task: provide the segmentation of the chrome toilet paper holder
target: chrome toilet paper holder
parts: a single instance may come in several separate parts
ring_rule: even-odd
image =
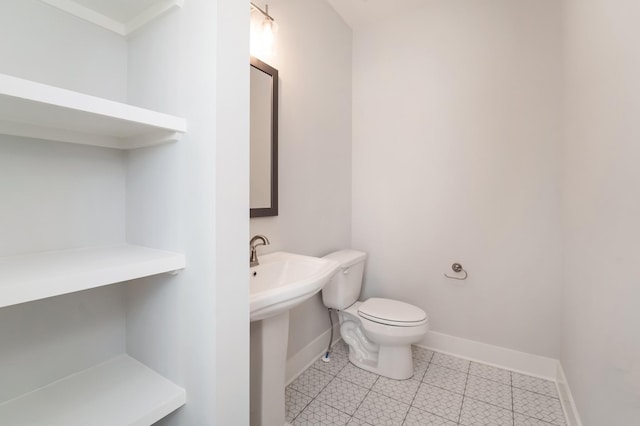
[[[460,272],[464,273],[464,277],[459,277],[447,275],[448,274],[444,273],[444,276],[450,279],[461,280],[466,280],[468,276],[468,274],[461,264],[456,262],[457,263],[453,263],[451,269],[456,273],[460,273]]]

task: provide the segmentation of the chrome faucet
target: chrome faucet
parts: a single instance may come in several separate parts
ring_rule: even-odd
[[[259,265],[257,254],[257,247],[263,245],[269,245],[270,243],[267,237],[263,235],[257,235],[250,239],[250,267]]]

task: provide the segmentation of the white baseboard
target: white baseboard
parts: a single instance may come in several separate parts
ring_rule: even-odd
[[[294,355],[287,359],[285,382],[288,385],[311,365],[321,356],[325,353],[330,336],[330,329],[327,330],[306,346]],[[340,324],[336,321],[334,324],[334,338],[332,344],[335,344],[340,338],[339,328]]]
[[[557,368],[559,361],[555,359],[527,353],[431,331],[429,331],[424,339],[416,345],[443,353],[449,354],[474,361],[549,380],[556,381],[558,376]],[[294,355],[287,360],[286,384],[292,381],[324,353],[329,338],[330,330],[326,331]],[[339,324],[334,324],[334,343],[339,340]]]
[[[567,380],[562,366],[560,362],[557,363],[556,378],[555,379],[558,391],[568,424],[568,426],[583,426],[580,418]]]
[[[506,369],[513,371],[554,381],[556,380],[558,360],[479,342],[432,331],[429,331],[426,336],[418,345],[436,351],[453,355],[474,361]]]

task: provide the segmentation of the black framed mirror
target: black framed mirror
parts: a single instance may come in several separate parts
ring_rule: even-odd
[[[278,70],[252,56],[250,62],[250,217],[278,216]]]

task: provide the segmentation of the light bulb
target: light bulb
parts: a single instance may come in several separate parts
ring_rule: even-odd
[[[250,49],[251,55],[266,61],[275,56],[276,44],[276,37],[278,29],[278,24],[268,14],[268,6],[265,6],[264,12],[252,3],[251,31],[250,36]]]
[[[268,49],[272,49],[274,43],[275,37],[277,30],[277,25],[272,19],[265,18],[262,24],[262,32],[261,36],[265,45]]]

